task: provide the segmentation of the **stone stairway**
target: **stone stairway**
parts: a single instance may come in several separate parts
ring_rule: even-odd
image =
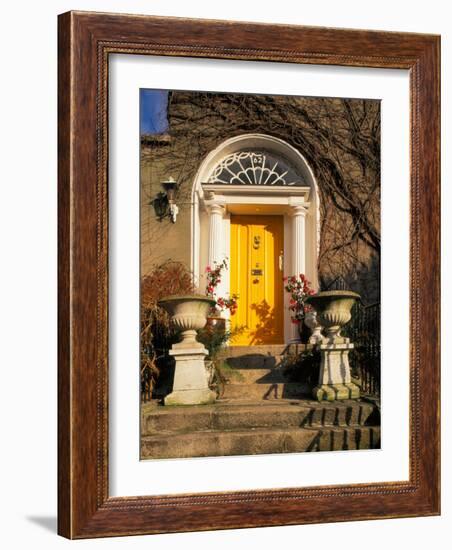
[[[227,380],[221,400],[261,400],[280,399],[300,397],[309,393],[309,388],[303,385],[287,381],[282,374],[281,359],[288,346],[282,345],[275,345],[271,346],[231,347],[219,358],[229,368],[221,370]]]
[[[279,362],[285,346],[255,346],[251,348],[236,347],[229,348],[223,359],[227,367],[223,373],[228,381],[222,396],[214,405],[169,407],[159,406],[152,402],[142,405],[141,416],[141,458],[176,458],[259,454],[380,448],[379,412],[375,404],[362,399],[320,403],[309,398],[309,387],[285,381]]]

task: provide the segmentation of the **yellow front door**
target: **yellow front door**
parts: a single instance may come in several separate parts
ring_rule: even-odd
[[[264,216],[232,215],[231,220],[231,254],[230,258],[231,280],[231,292],[238,295],[238,308],[236,313],[231,319],[233,329],[243,329],[235,335],[232,345],[284,344],[283,268],[282,263],[283,246],[283,216]]]

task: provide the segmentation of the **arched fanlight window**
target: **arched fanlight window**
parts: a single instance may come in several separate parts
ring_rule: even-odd
[[[224,158],[214,169],[206,183],[213,184],[242,185],[292,186],[301,186],[306,185],[303,180],[288,163],[282,160],[265,151],[249,151],[251,150],[232,153]]]

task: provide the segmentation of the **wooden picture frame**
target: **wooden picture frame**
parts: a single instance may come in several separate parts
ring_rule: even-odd
[[[298,524],[431,515],[440,514],[440,371],[439,367],[440,255],[440,145],[439,140],[440,38],[434,35],[337,29],[80,12],[70,12],[59,16],[59,99],[58,174],[59,241],[58,394],[59,405],[58,452],[58,533],[69,538],[78,538]],[[410,73],[411,138],[410,271],[410,481],[216,493],[134,497],[109,497],[108,484],[108,106],[107,100],[109,55],[115,53],[250,60],[362,67],[407,69]]]

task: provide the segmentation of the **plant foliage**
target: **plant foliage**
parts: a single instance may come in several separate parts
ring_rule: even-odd
[[[141,383],[141,390],[142,400],[146,401],[150,399],[162,367],[165,362],[165,352],[177,339],[176,333],[171,327],[168,313],[158,306],[158,301],[166,296],[190,294],[194,292],[192,272],[182,263],[169,260],[157,266],[148,274],[143,277],[141,283]]]

